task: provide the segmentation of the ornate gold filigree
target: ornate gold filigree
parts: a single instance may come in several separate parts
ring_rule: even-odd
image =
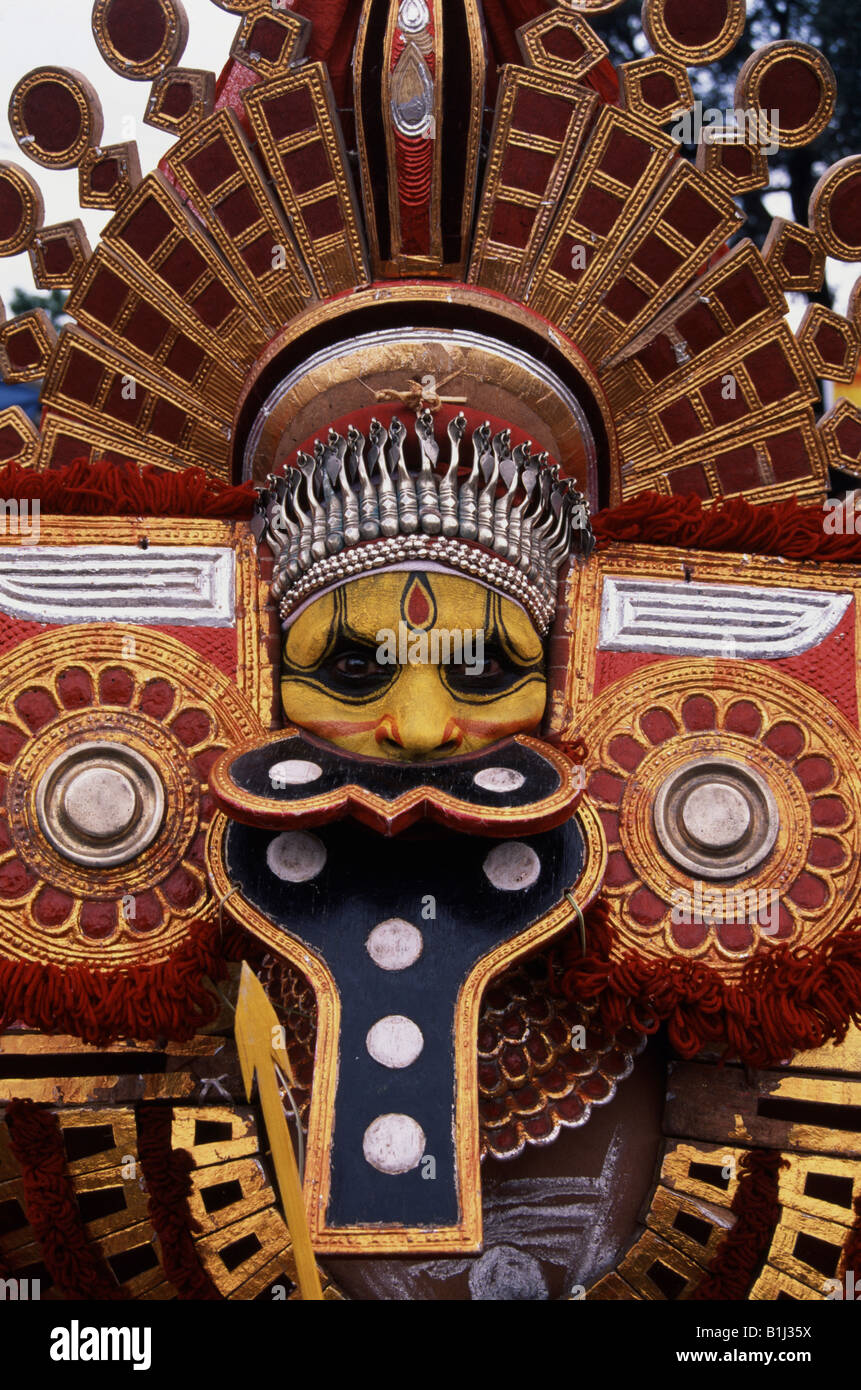
[[[783,941],[814,948],[852,916],[861,876],[861,756],[855,731],[833,706],[816,705],[815,691],[772,669],[765,687],[758,666],[741,660],[723,662],[702,659],[693,666],[687,661],[663,661],[608,687],[594,702],[581,732],[588,749],[587,793],[603,811],[610,848],[610,877],[604,889],[615,902],[620,950],[631,949],[654,959],[675,955],[695,958],[734,976],[756,950]],[[671,909],[696,890],[697,876],[675,865],[656,834],[652,811],[659,790],[679,767],[716,755],[759,770],[776,802],[780,821],[775,846],[765,860],[733,881],[723,908],[705,907],[715,929],[682,933]],[[780,900],[780,927],[767,918],[757,929],[746,909],[740,929],[738,894],[757,894],[756,903],[770,903],[772,891]]]
[[[137,627],[95,624],[66,626],[20,644],[7,659],[0,689],[0,715],[4,736],[3,770],[8,788],[3,815],[6,843],[0,854],[0,915],[3,955],[44,963],[92,962],[95,951],[101,967],[164,960],[184,937],[189,923],[211,900],[203,869],[202,848],[192,840],[207,822],[212,807],[200,797],[212,760],[229,744],[262,731],[252,709],[230,680],[174,637]],[[166,792],[165,819],[153,843],[129,863],[106,869],[86,868],[58,854],[41,827],[34,802],[40,782],[58,753],[92,739],[124,744],[142,754],[161,780]]]

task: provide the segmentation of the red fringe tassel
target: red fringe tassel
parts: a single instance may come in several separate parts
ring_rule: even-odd
[[[726,1059],[736,1058],[753,1066],[777,1065],[796,1052],[843,1040],[851,1023],[861,1026],[861,918],[855,920],[816,950],[779,945],[747,963],[737,985],[724,982],[716,972],[700,963],[682,960],[655,961],[629,954],[613,961],[614,936],[607,902],[599,900],[586,915],[587,953],[581,956],[579,941],[569,938],[566,944],[562,988],[567,997],[597,1003],[600,1020],[611,1035],[625,1026],[652,1034],[666,1021],[670,1043],[683,1058],[691,1058],[707,1047],[724,1048]]]
[[[213,478],[200,467],[174,471],[128,462],[78,460],[55,470],[35,470],[13,462],[0,467],[0,496],[8,500],[39,500],[41,513],[48,514],[102,516],[132,515],[137,516],[214,518],[244,518],[250,516],[257,494],[251,482],[236,487]]]
[[[593,516],[593,527],[600,549],[614,541],[707,550],[779,556],[799,560],[861,561],[861,534],[826,534],[822,526],[827,515],[821,505],[800,505],[795,498],[771,504],[754,505],[742,498],[731,498],[705,509],[697,496],[668,497],[651,490],[637,495],[616,508],[604,510]]]
[[[0,1030],[16,1022],[48,1034],[71,1034],[100,1047],[121,1037],[185,1041],[217,1017],[220,1004],[204,980],[220,981],[226,973],[226,960],[241,955],[240,933],[234,928],[221,937],[214,919],[198,923],[187,942],[167,961],[157,965],[102,971],[79,965],[66,967],[0,959]]]
[[[124,1300],[129,1294],[117,1282],[97,1247],[90,1242],[83,1225],[68,1172],[62,1134],[57,1118],[47,1109],[27,1099],[11,1101],[5,1113],[12,1150],[21,1168],[27,1218],[41,1246],[45,1264],[59,1290],[69,1299],[104,1300]]]
[[[727,1300],[740,1301],[746,1298],[764,1263],[781,1210],[778,1198],[778,1177],[780,1169],[789,1165],[779,1152],[770,1150],[753,1150],[745,1154],[739,1165],[739,1183],[730,1207],[738,1219],[721,1244],[705,1275],[690,1296],[693,1301]]]
[[[778,503],[754,505],[742,498],[731,498],[705,509],[699,496],[670,496],[648,490],[615,508],[598,512],[592,522],[600,549],[615,541],[686,548],[777,555],[788,558],[861,561],[861,534],[825,534],[823,527],[825,514],[820,504],[801,505],[793,498]],[[249,518],[257,496],[253,484],[232,485],[213,478],[199,467],[174,471],[128,462],[78,460],[55,470],[36,470],[11,461],[0,468],[0,495],[10,500],[39,500],[42,513],[63,515]]]
[[[219,1300],[223,1297],[201,1264],[191,1232],[201,1230],[191,1213],[187,1197],[192,1188],[190,1174],[195,1165],[191,1156],[186,1150],[173,1150],[171,1146],[172,1107],[153,1104],[142,1104],[137,1107],[138,1152],[149,1195],[148,1204],[150,1218],[159,1242],[161,1262],[166,1276],[175,1288],[180,1299]]]

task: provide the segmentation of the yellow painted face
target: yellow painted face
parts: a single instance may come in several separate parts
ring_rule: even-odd
[[[286,720],[355,754],[412,761],[444,758],[477,750],[511,734],[537,729],[546,703],[543,644],[529,617],[517,604],[474,581],[443,572],[388,572],[356,579],[312,601],[289,628],[284,639],[281,693]]]

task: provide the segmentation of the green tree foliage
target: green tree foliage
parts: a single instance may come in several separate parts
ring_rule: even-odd
[[[68,297],[67,292],[57,289],[42,293],[17,288],[12,293],[9,305],[11,312],[16,315],[35,309],[44,309],[55,327],[59,329],[70,320],[65,311],[65,304]]]

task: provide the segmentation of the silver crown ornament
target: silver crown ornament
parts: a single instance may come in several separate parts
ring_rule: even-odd
[[[254,530],[277,554],[272,590],[283,620],[317,591],[373,571],[425,562],[445,566],[495,587],[521,603],[544,636],[555,614],[559,568],[574,555],[588,557],[595,545],[587,502],[571,480],[559,478],[559,465],[549,463],[548,454],[532,455],[530,443],[511,448],[510,430],[492,435],[489,422],[472,431],[472,467],[460,463],[467,422],[462,413],[448,423],[449,458],[441,463],[432,414],[426,411],[415,420],[419,459],[407,457],[407,429],[396,416],[387,428],[373,419],[367,439],[351,425],[344,436],[331,430],[325,443],[315,440],[314,457],[301,451],[283,476],[270,476],[258,500]]]

